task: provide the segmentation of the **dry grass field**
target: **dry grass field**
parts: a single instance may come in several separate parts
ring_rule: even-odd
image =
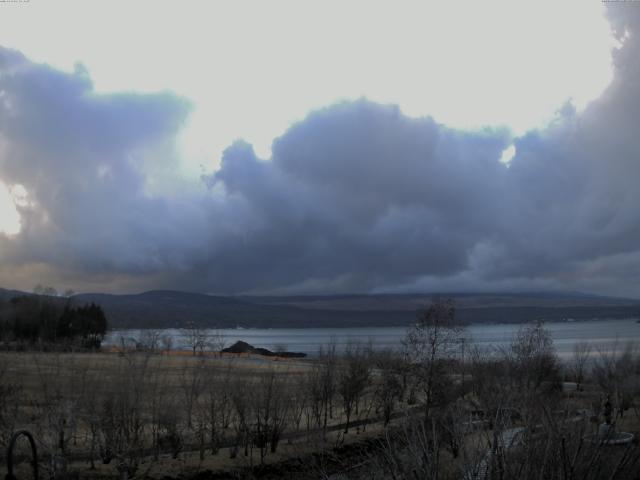
[[[588,358],[580,352],[561,364],[542,325],[523,328],[508,350],[471,350],[466,358],[438,356],[425,340],[446,335],[414,337],[420,356],[372,351],[365,346],[354,346],[340,356],[330,349],[315,359],[287,359],[254,355],[165,353],[142,351],[84,353],[0,352],[0,446],[3,457],[11,432],[24,428],[36,434],[42,475],[52,478],[200,478],[264,478],[321,479],[338,473],[352,480],[494,478],[543,478],[625,479],[640,463],[640,350],[631,344],[614,353],[599,352]],[[623,448],[608,446],[593,437],[603,422],[614,423],[616,431],[633,433],[636,439]],[[26,470],[28,457],[23,445],[18,449],[19,469]]]
[[[328,448],[364,440],[381,431],[381,425],[358,426],[343,434],[345,418],[338,397],[332,399],[326,422],[321,412],[314,412],[306,388],[317,367],[313,360],[226,354],[194,355],[176,351],[170,354],[120,353],[111,351],[99,353],[0,352],[0,380],[5,387],[2,393],[2,446],[6,446],[9,431],[25,428],[37,435],[41,462],[52,463],[59,457],[65,457],[66,470],[80,473],[82,477],[109,478],[119,475],[119,464],[130,463],[138,476],[182,475],[203,470],[235,470],[307,456],[321,446]],[[350,417],[353,423],[380,416],[373,409],[373,397],[370,391],[359,400],[360,411]],[[256,435],[256,428],[271,436],[276,428],[283,441],[266,438],[261,442],[249,441],[248,435]],[[111,449],[113,458],[106,465],[102,462]]]

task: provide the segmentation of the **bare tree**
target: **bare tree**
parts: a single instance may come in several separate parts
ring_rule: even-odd
[[[51,476],[66,474],[70,442],[77,431],[79,419],[80,401],[85,385],[86,366],[78,366],[61,354],[57,353],[44,358],[34,354],[32,358],[37,370],[39,385],[39,396],[33,399],[31,407],[40,435],[41,446],[43,447],[42,453],[48,458],[48,469]],[[79,391],[79,395],[68,396],[69,391]],[[64,374],[67,369],[71,370],[72,374]]]
[[[182,406],[185,410],[187,427],[192,428],[192,422],[194,409],[197,400],[204,388],[204,360],[201,358],[193,362],[185,360],[179,382],[183,400]]]
[[[194,357],[198,352],[203,353],[203,352],[207,345],[206,330],[197,326],[194,322],[188,322],[186,328],[182,329],[182,334],[184,338],[186,343],[192,351]]]
[[[522,327],[516,334],[511,343],[509,355],[515,369],[514,376],[527,391],[533,388],[539,388],[546,382],[556,387],[560,379],[560,367],[550,334],[542,322],[533,324]]]
[[[506,410],[502,414],[506,423],[510,417],[518,416],[523,423],[534,426],[543,420],[546,409],[559,402],[561,394],[561,372],[560,363],[556,355],[551,335],[541,322],[523,326],[515,335],[508,349],[504,352],[505,366],[508,372],[509,385],[513,393],[511,405],[505,405]]]
[[[251,413],[250,396],[251,386],[246,378],[241,375],[235,375],[230,384],[230,397],[233,408],[233,412],[231,424],[235,432],[235,436],[232,448],[230,450],[230,458],[236,458],[239,448],[243,447],[245,456],[249,456],[250,432],[250,417]]]
[[[321,347],[318,360],[309,373],[307,378],[310,394],[310,399],[312,414],[316,421],[316,425],[322,429],[323,440],[325,438],[329,419],[332,418],[332,405],[333,399],[336,393],[336,377],[337,363],[336,346],[334,342],[325,347]]]
[[[161,340],[161,331],[154,329],[146,329],[141,332],[139,344],[142,349],[151,353],[157,352],[160,346]]]
[[[407,350],[413,373],[417,379],[424,395],[424,418],[427,423],[438,392],[443,392],[446,382],[446,361],[456,356],[459,351],[460,340],[464,332],[463,326],[456,321],[454,302],[450,299],[435,299],[432,303],[418,314],[417,322],[409,329],[404,344]]]
[[[252,417],[252,442],[260,451],[260,462],[263,463],[269,447],[271,452],[275,453],[282,434],[287,424],[290,402],[290,398],[286,390],[286,374],[279,373],[274,370],[263,373],[254,385],[251,405]]]
[[[204,420],[208,429],[209,439],[209,447],[212,454],[216,454],[218,451],[222,442],[223,432],[228,429],[231,422],[231,417],[233,410],[233,406],[231,397],[233,384],[232,380],[234,373],[232,364],[230,362],[222,373],[210,368],[205,369],[204,388],[204,394],[200,405],[204,416]]]
[[[180,412],[181,401],[173,395],[169,394],[160,399],[161,408],[158,413],[157,420],[157,450],[169,450],[173,459],[177,459],[184,446],[184,430],[181,423]]]
[[[343,365],[338,371],[337,389],[342,399],[346,420],[344,433],[348,433],[351,415],[355,407],[357,411],[359,397],[364,393],[370,379],[371,371],[368,351],[359,345],[349,344],[345,352]]]
[[[513,382],[511,364],[508,359],[508,352],[502,352],[491,349],[484,349],[477,346],[470,351],[470,367],[472,382],[471,382],[473,397],[478,410],[479,418],[470,418],[471,421],[485,422],[492,429],[503,425],[506,421],[507,409],[516,404],[518,389],[514,387]]]
[[[625,411],[631,407],[633,400],[633,394],[639,391],[638,384],[638,378],[636,374],[639,356],[637,350],[637,345],[633,342],[629,342],[622,348],[617,341],[611,350],[600,349],[594,360],[593,371],[594,378],[605,394],[611,398],[617,409],[617,415],[623,417]]]
[[[381,448],[371,457],[371,461],[377,471],[383,472],[387,475],[381,478],[402,479],[413,479],[436,480],[441,477],[440,440],[438,433],[431,423],[427,425],[422,421],[415,422],[412,417],[407,417],[400,428],[392,430],[386,428],[384,438],[381,444]]]
[[[576,383],[576,388],[579,392],[585,377],[586,366],[592,351],[591,343],[586,342],[577,342],[573,348],[573,353],[570,365],[571,372]]]
[[[162,349],[166,354],[170,353],[173,347],[173,338],[170,334],[166,334],[161,337],[160,341],[162,346]]]
[[[374,393],[376,404],[376,411],[382,410],[385,427],[389,423],[397,402],[401,400],[403,392],[402,387],[401,373],[403,369],[399,366],[403,361],[393,352],[389,351],[385,351],[376,353],[375,360],[375,366],[379,374]]]
[[[103,398],[100,419],[101,436],[104,442],[102,448],[103,463],[109,463],[115,459],[121,478],[129,478],[135,475],[144,456],[145,444],[145,414],[144,409],[150,356],[125,354],[119,358],[117,368],[106,381],[117,387],[106,391]]]
[[[89,448],[90,466],[91,470],[95,469],[95,461],[97,456],[100,437],[100,416],[101,402],[105,395],[105,388],[108,386],[102,377],[94,373],[91,375],[87,375],[84,383],[86,386],[79,394],[79,406],[85,427],[85,436],[88,437]]]
[[[225,347],[226,343],[226,339],[224,335],[220,329],[215,329],[212,334],[208,338],[208,343],[210,347],[211,347],[213,351],[218,352],[219,357],[222,355],[222,351]]]
[[[4,354],[0,354],[0,447],[6,447],[11,436],[15,428],[19,421],[19,415],[20,405],[23,404],[23,388],[18,379],[11,378],[9,373],[12,366],[11,358]]]

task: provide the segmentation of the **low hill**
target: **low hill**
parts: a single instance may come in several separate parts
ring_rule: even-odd
[[[389,326],[403,326],[412,322],[418,309],[428,303],[435,296],[454,298],[458,319],[470,323],[514,323],[538,320],[552,321],[617,318],[637,318],[640,314],[640,300],[595,296],[576,293],[546,293],[438,294],[340,295],[312,296],[218,296],[167,290],[158,290],[137,294],[120,295],[100,294],[78,294],[71,298],[74,303],[95,302],[103,307],[112,328],[180,328],[191,322],[204,327],[233,328],[239,326],[250,328]],[[0,289],[0,301],[25,293]]]
[[[7,301],[14,297],[24,295],[29,295],[26,293],[21,291],[4,289],[0,288],[0,301]]]

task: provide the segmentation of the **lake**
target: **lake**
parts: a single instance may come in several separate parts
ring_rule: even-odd
[[[274,350],[281,346],[292,352],[303,352],[313,356],[320,350],[321,346],[334,342],[341,351],[351,342],[370,342],[375,349],[398,348],[406,333],[406,327],[359,327],[357,328],[305,328],[265,329],[228,329],[208,330],[209,335],[222,334],[227,347],[240,339],[254,346]],[[617,345],[621,346],[630,341],[640,341],[640,325],[634,318],[623,320],[600,320],[550,323],[544,325],[551,334],[558,356],[565,357],[571,355],[573,347],[577,342],[585,341],[591,343],[594,349],[611,350]],[[522,324],[476,324],[467,327],[465,335],[468,340],[484,347],[492,346],[496,347],[505,346],[509,343]],[[121,337],[130,344],[140,339],[144,331],[138,330],[116,330],[110,332],[105,340],[104,345],[121,344]],[[176,329],[160,330],[161,335],[170,335],[173,339],[174,348],[187,349],[183,331]]]

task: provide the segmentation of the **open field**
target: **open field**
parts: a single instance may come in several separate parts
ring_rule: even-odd
[[[70,470],[81,471],[83,476],[101,477],[118,475],[118,461],[130,462],[147,475],[176,474],[203,469],[235,469],[277,461],[310,453],[317,442],[330,446],[365,438],[363,422],[380,415],[373,412],[370,398],[365,409],[349,418],[357,426],[344,436],[345,418],[336,402],[326,419],[318,417],[314,420],[303,389],[315,368],[314,362],[252,356],[211,354],[194,356],[181,351],[167,354],[117,353],[80,353],[2,352],[0,358],[3,389],[2,444],[6,445],[8,432],[22,428],[35,432],[38,438],[42,460],[64,456]],[[260,445],[246,439],[258,429],[269,434]],[[380,433],[379,427],[371,426],[368,430]]]

